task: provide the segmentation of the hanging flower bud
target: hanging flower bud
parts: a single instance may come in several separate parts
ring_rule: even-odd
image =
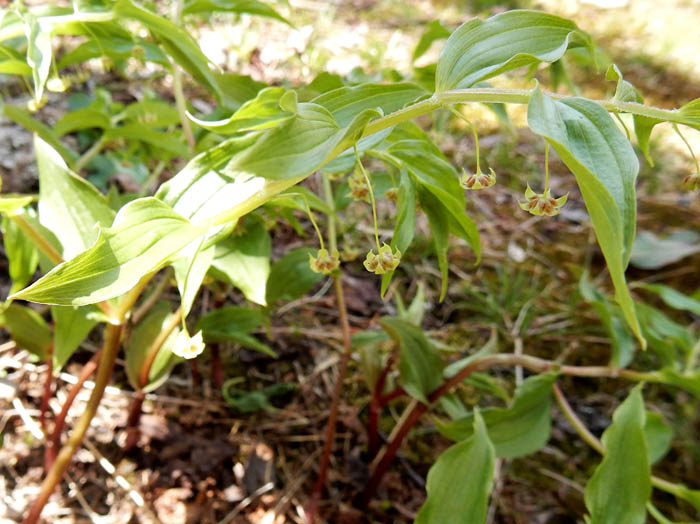
[[[353,175],[348,178],[348,183],[350,187],[352,197],[359,200],[370,202],[370,189],[367,183],[365,178],[361,172],[356,171]]]
[[[48,96],[43,95],[41,99],[37,101],[33,98],[27,102],[27,107],[28,111],[32,113],[36,112],[46,105],[48,101]]]
[[[470,174],[463,170],[462,176],[460,180],[462,187],[469,190],[475,190],[488,188],[493,186],[496,182],[496,173],[490,168],[488,173],[484,173],[480,171],[474,174]]]
[[[364,262],[364,267],[369,271],[378,275],[380,275],[393,270],[398,266],[401,258],[401,253],[398,249],[394,254],[391,247],[385,243],[379,249],[376,255],[372,250],[368,253]]]
[[[328,250],[324,249],[319,249],[317,256],[314,258],[309,253],[309,264],[312,271],[316,273],[329,274],[338,268],[340,263],[340,257],[337,249],[333,251],[333,254],[329,254]]]
[[[385,191],[385,195],[388,200],[395,203],[398,201],[398,192],[397,188],[393,187]]]
[[[183,329],[178,335],[171,351],[176,355],[186,359],[191,359],[196,357],[204,351],[205,345],[203,341],[203,336],[201,330],[191,338]]]
[[[692,191],[696,190],[700,188],[700,173],[696,173],[689,175],[684,178],[683,183],[684,187],[689,190]]]
[[[543,194],[538,194],[533,191],[528,184],[525,194],[527,202],[518,202],[521,208],[536,216],[554,216],[560,213],[561,209],[568,199],[568,193],[560,198],[554,199],[551,195],[551,190],[547,189]]]
[[[47,81],[46,86],[47,90],[51,92],[61,93],[66,91],[71,85],[71,79],[67,77],[52,77]]]

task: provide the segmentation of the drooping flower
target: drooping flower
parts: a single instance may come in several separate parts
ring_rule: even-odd
[[[196,357],[204,351],[205,347],[203,340],[203,336],[201,331],[191,337],[187,332],[183,330],[178,335],[171,351],[176,355],[186,359],[191,359]]]
[[[394,253],[391,247],[385,243],[378,250],[376,255],[373,250],[368,253],[363,264],[366,269],[371,272],[380,275],[393,270],[398,266],[401,258],[401,253],[398,249]]]
[[[317,273],[330,274],[339,267],[340,261],[340,256],[338,250],[334,250],[332,254],[329,254],[328,250],[324,249],[319,249],[316,257],[314,257],[309,254],[309,263],[311,270]]]
[[[398,189],[394,187],[392,187],[385,192],[385,195],[388,200],[395,203],[398,201]]]
[[[559,214],[561,209],[568,199],[568,194],[556,199],[551,196],[551,190],[547,189],[543,194],[538,194],[533,191],[528,184],[525,194],[526,202],[518,202],[521,208],[536,216],[554,216]]]
[[[357,200],[362,200],[370,203],[370,189],[364,176],[361,172],[356,171],[353,175],[348,178],[348,183],[351,190],[351,196]]]
[[[46,87],[48,91],[59,93],[65,92],[71,85],[71,79],[68,77],[57,77],[57,76],[49,79],[46,84]]]
[[[477,190],[492,187],[496,182],[496,175],[493,169],[489,168],[489,173],[484,173],[478,170],[475,174],[467,173],[464,169],[460,180],[462,187],[469,190]]]
[[[689,190],[692,191],[696,190],[700,188],[700,173],[696,173],[689,175],[684,178],[683,183],[684,187]]]

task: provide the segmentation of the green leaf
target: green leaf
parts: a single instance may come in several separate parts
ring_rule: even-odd
[[[634,241],[636,212],[635,182],[639,167],[638,161],[631,146],[604,109],[588,99],[572,98],[556,101],[536,89],[531,98],[528,109],[528,123],[533,131],[547,139],[575,176],[593,223],[594,229],[613,281],[616,299],[622,309],[626,321],[644,348],[645,344],[635,312],[634,302],[627,287],[624,273],[628,263]]]
[[[551,396],[552,386],[557,377],[555,373],[546,373],[529,377],[517,388],[511,406],[507,408],[485,408],[482,413],[491,440],[496,450],[496,456],[503,458],[512,458],[530,454],[543,447],[549,439],[551,423]],[[443,435],[452,440],[463,440],[471,437],[474,416],[471,414],[463,418],[443,424],[437,422],[436,426]]]
[[[282,95],[289,91],[281,87],[269,87],[258,92],[255,98],[246,102],[229,118],[222,120],[214,121],[200,120],[188,114],[190,120],[205,129],[224,135],[229,135],[246,131],[266,129],[273,127],[292,118],[294,114],[281,108],[280,101]]]
[[[266,296],[267,305],[273,305],[279,300],[293,301],[306,294],[324,276],[312,271],[309,266],[309,255],[316,256],[316,250],[309,248],[302,248],[291,251],[280,259],[272,266],[267,283]]]
[[[401,384],[408,394],[424,403],[429,404],[428,395],[442,384],[442,376],[443,362],[438,352],[428,339],[420,328],[397,318],[385,317],[380,320],[381,326],[395,341],[399,345],[401,352],[400,366]]]
[[[640,385],[635,387],[624,402],[618,407],[613,416],[613,422],[603,434],[602,441],[605,451],[603,459],[596,469],[585,490],[585,501],[592,524],[618,524],[623,522],[627,524],[646,523],[646,506],[651,494],[651,473],[644,430],[645,422],[645,412]]]
[[[412,179],[406,170],[402,170],[398,190],[398,198],[396,206],[395,225],[391,243],[392,252],[397,249],[404,255],[413,240],[415,229],[416,199],[415,192],[415,186]],[[394,271],[391,271],[382,276],[381,289],[381,296],[383,297],[393,277]]]
[[[700,252],[700,234],[691,230],[678,230],[665,237],[660,237],[651,232],[645,231],[639,233],[635,240],[630,260],[631,265],[640,269],[655,270],[677,262],[688,256]]]
[[[700,131],[700,97],[684,105],[678,110],[679,116],[683,119],[683,123]]]
[[[48,144],[36,136],[34,142],[38,166],[40,187],[39,216],[42,225],[53,232],[61,243],[64,258],[69,259],[93,245],[99,234],[99,227],[108,227],[114,219],[114,213],[107,203],[103,195],[92,185],[68,169],[60,155]]]
[[[41,279],[18,293],[13,294],[10,298],[59,305],[88,305],[119,296],[133,288],[143,276],[164,266],[176,254],[193,240],[207,232],[201,227],[195,227],[165,204],[151,196],[135,200],[124,206],[116,216],[112,227],[102,230],[93,246],[72,259],[57,266]]]
[[[157,44],[132,35],[127,38],[115,35],[105,36],[90,35],[89,40],[63,55],[56,66],[60,69],[88,61],[93,58],[108,57],[114,61],[124,60],[129,58],[133,58],[156,63],[168,67],[170,63],[167,56]]]
[[[25,76],[32,76],[32,69],[27,63],[25,58],[17,51],[11,47],[2,45],[0,45],[0,74],[11,74]]]
[[[470,439],[457,443],[444,452],[430,469],[427,479],[427,498],[416,519],[416,524],[434,524],[441,523],[462,524],[482,524],[486,521],[488,498],[492,487],[495,461],[494,447],[489,439],[483,419],[477,411],[474,418],[473,435]]]
[[[419,195],[420,204],[428,219],[430,229],[436,256],[438,260],[438,265],[441,275],[441,290],[439,300],[442,301],[446,295],[448,282],[448,265],[447,254],[450,225],[449,214],[443,203],[430,192],[424,188],[420,188]]]
[[[682,374],[672,367],[667,367],[656,372],[659,381],[665,384],[674,386],[687,391],[694,395],[700,401],[700,370],[695,370]]]
[[[412,56],[412,62],[414,62],[426,53],[434,42],[440,40],[448,38],[451,33],[447,28],[445,28],[439,20],[434,20],[426,25],[416,46],[414,49]]]
[[[218,82],[209,68],[209,61],[200,48],[198,44],[188,31],[170,21],[134,4],[129,0],[118,0],[113,9],[115,16],[129,18],[138,21],[148,28],[159,40],[165,51],[181,66],[201,83],[216,94],[218,98],[223,98]]]
[[[17,345],[29,351],[44,360],[48,357],[52,342],[52,333],[46,321],[36,312],[30,308],[15,304],[10,304],[0,309],[0,326],[6,328],[10,333],[11,338],[15,341]]]
[[[662,299],[664,303],[670,307],[681,310],[688,311],[696,315],[700,315],[700,301],[694,299],[668,286],[660,284],[652,284],[640,282],[634,285],[636,286],[656,294]]]
[[[97,323],[98,322],[95,316],[96,310],[94,307],[83,307],[81,308],[73,307],[51,306],[51,312],[54,323],[54,340],[53,361],[55,370],[61,369]]]
[[[191,14],[208,13],[218,11],[222,11],[238,13],[246,13],[266,17],[273,18],[289,25],[293,25],[287,19],[282,16],[268,4],[257,0],[190,0],[184,4],[183,14]]]
[[[660,414],[646,410],[645,417],[644,433],[648,449],[649,461],[650,465],[656,463],[668,453],[673,437],[673,428],[665,422]]]
[[[454,31],[447,41],[438,61],[436,75],[436,89],[438,93],[453,89],[467,88],[478,82],[498,75],[504,72],[541,62],[553,62],[561,58],[569,47],[582,45],[593,47],[590,37],[569,20],[539,11],[519,10],[511,10],[494,16],[484,21],[475,19],[464,24]]]
[[[1,103],[4,116],[25,128],[35,133],[43,140],[56,150],[66,162],[72,163],[78,158],[77,154],[63,145],[51,129],[41,122],[32,117],[27,111],[16,106],[7,104],[3,105]]]
[[[211,265],[215,255],[216,248],[213,246],[203,249],[203,243],[204,239],[202,239],[196,249],[190,254],[177,260],[172,264],[179,292],[181,297],[182,315],[186,318],[189,313],[206,274]]]
[[[104,113],[98,110],[88,107],[67,113],[59,120],[54,128],[54,133],[60,137],[66,134],[79,130],[94,128],[107,129],[111,126],[110,118]]]
[[[219,86],[220,91],[224,94],[221,102],[222,106],[229,109],[235,109],[239,107],[247,101],[255,97],[260,90],[266,87],[266,84],[253,80],[250,76],[231,73],[215,73],[215,77]]]
[[[122,126],[109,128],[103,138],[111,140],[118,138],[122,138],[130,140],[137,140],[141,141],[179,156],[183,155],[184,142],[178,136],[174,136],[173,134],[150,129],[141,124],[129,124]]]
[[[217,278],[224,280],[240,289],[248,300],[261,305],[266,305],[266,295],[267,283],[270,273],[270,263],[271,239],[261,219],[253,220],[247,217],[243,233],[231,236],[216,244],[216,252],[210,272]]]
[[[213,311],[200,318],[195,329],[202,331],[205,343],[233,342],[245,347],[262,352],[274,358],[278,355],[268,346],[249,334],[261,325],[264,318],[261,312],[244,307],[234,306],[227,306]]]
[[[10,291],[11,294],[23,288],[30,281],[36,270],[39,262],[39,254],[33,243],[19,228],[11,219],[4,215],[2,217],[2,229],[5,254],[8,260],[8,271],[12,284]]]
[[[45,84],[49,75],[52,58],[51,35],[51,26],[27,11],[22,14],[25,24],[27,42],[27,63],[31,67],[34,86],[34,99],[38,104],[42,98]]]
[[[180,329],[173,329],[160,347],[152,363],[148,373],[148,378],[145,384],[141,384],[141,376],[143,368],[150,356],[150,352],[154,343],[161,333],[172,321],[173,314],[170,310],[170,304],[161,300],[135,328],[125,348],[127,375],[132,386],[135,390],[152,391],[158,388],[167,378],[174,366],[183,360],[171,352]]]
[[[37,199],[37,197],[30,195],[2,194],[0,197],[0,212],[4,215],[12,215],[20,213],[27,206]]]
[[[165,128],[172,125],[180,124],[180,117],[178,111],[171,104],[157,100],[142,100],[128,105],[120,115],[127,120],[134,121],[139,124],[151,128]]]

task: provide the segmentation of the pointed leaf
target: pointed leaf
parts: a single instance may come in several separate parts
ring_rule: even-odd
[[[428,51],[433,43],[436,41],[448,38],[452,32],[446,28],[445,28],[439,20],[434,20],[426,25],[416,46],[414,49],[412,56],[412,62],[414,62]]]
[[[133,58],[156,63],[165,66],[170,65],[167,55],[154,43],[130,34],[128,38],[116,35],[98,35],[88,35],[89,39],[74,49],[64,54],[58,62],[57,67],[60,69],[84,62],[90,59],[106,56],[115,61]]]
[[[484,422],[477,410],[474,417],[473,436],[469,439],[456,444],[443,453],[429,471],[427,481],[427,500],[420,510],[416,519],[416,524],[434,524],[441,523],[462,524],[482,524],[486,521],[488,500],[493,481],[495,460],[493,446],[489,439]]]
[[[453,89],[467,88],[478,82],[517,68],[541,62],[553,62],[560,59],[569,47],[581,45],[592,47],[591,39],[572,22],[563,18],[539,11],[519,10],[512,10],[494,16],[484,21],[475,19],[464,24],[454,31],[447,41],[438,61],[436,76],[436,89],[438,93]]]
[[[51,312],[54,323],[54,348],[53,352],[54,370],[60,370],[98,322],[94,315],[98,311],[93,307],[78,307],[51,306]]]
[[[233,342],[247,348],[257,350],[274,358],[278,355],[267,345],[261,342],[250,333],[262,324],[264,318],[261,312],[247,308],[236,306],[228,306],[216,310],[203,316],[196,325],[196,330],[202,330],[205,343]]]
[[[660,414],[647,410],[645,416],[644,434],[647,444],[650,464],[656,463],[667,454],[670,448],[673,437],[673,430],[671,426],[666,423]]]
[[[12,339],[21,347],[38,356],[41,360],[45,360],[48,356],[52,341],[52,336],[50,328],[44,319],[36,312],[30,308],[16,304],[10,304],[0,309],[0,326],[8,330]]]
[[[238,13],[245,13],[272,18],[276,19],[289,25],[293,25],[287,19],[282,16],[268,4],[257,0],[190,0],[184,4],[183,14],[188,14],[207,13],[217,11],[222,11]]]
[[[49,75],[52,58],[51,33],[51,26],[28,12],[22,13],[25,23],[27,43],[27,62],[31,68],[34,85],[34,99],[37,103],[41,101],[43,95],[44,87]]]
[[[216,249],[214,245],[202,250],[203,243],[203,239],[195,241],[197,245],[197,249],[190,254],[177,260],[172,264],[173,266],[178,289],[181,297],[182,315],[186,318],[189,313],[206,274],[210,267],[214,258]]]
[[[616,299],[622,309],[626,321],[644,347],[645,343],[636,317],[634,303],[626,284],[624,273],[630,257],[635,232],[636,210],[635,183],[639,167],[638,161],[631,146],[604,109],[599,105],[586,99],[572,98],[556,101],[550,98],[537,89],[532,95],[528,110],[528,122],[533,131],[547,139],[575,176],[592,220],[597,239],[607,263],[616,292]]]
[[[9,266],[8,271],[12,284],[10,291],[11,294],[23,288],[30,281],[36,270],[39,262],[39,254],[33,243],[19,228],[15,223],[3,214],[2,219],[2,226],[3,240],[5,251]]]
[[[312,271],[309,266],[309,255],[316,256],[316,250],[309,248],[301,248],[288,253],[276,262],[271,268],[266,288],[266,304],[273,305],[279,300],[295,300],[308,292],[324,276]]]
[[[651,494],[651,474],[644,431],[645,413],[640,385],[634,388],[627,398],[614,413],[612,423],[604,433],[601,439],[605,449],[604,457],[586,486],[585,500],[592,524],[618,524],[622,522],[629,524],[646,523],[646,506]]]
[[[694,299],[668,286],[660,284],[652,284],[641,282],[635,285],[636,286],[656,294],[662,299],[664,303],[670,307],[681,310],[685,310],[700,316],[700,301]]]
[[[135,200],[128,204],[117,214],[112,227],[102,230],[93,246],[72,259],[57,266],[36,283],[9,297],[56,305],[88,305],[119,296],[133,288],[143,276],[162,267],[178,252],[207,231],[199,227],[195,227],[165,204],[154,198],[148,197]]]
[[[697,232],[690,230],[678,230],[665,237],[660,237],[650,231],[642,231],[636,237],[630,261],[633,266],[642,269],[654,270],[674,263],[696,253],[700,252],[700,236]]]
[[[396,215],[394,231],[390,245],[393,251],[397,249],[404,255],[413,240],[415,229],[416,200],[414,183],[406,170],[402,170],[399,183]],[[391,271],[382,276],[381,289],[381,295],[384,296],[395,271]]]
[[[109,117],[104,113],[90,107],[86,107],[67,113],[58,121],[54,127],[54,133],[60,137],[64,135],[78,130],[94,128],[105,129],[109,128],[111,124]]]
[[[4,116],[27,129],[35,133],[57,151],[66,162],[72,163],[78,158],[77,154],[62,144],[58,138],[50,128],[38,120],[34,118],[25,110],[19,107],[8,104],[1,105]]]

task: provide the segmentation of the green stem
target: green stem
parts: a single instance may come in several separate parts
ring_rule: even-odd
[[[544,192],[542,192],[546,195],[548,189],[549,179],[549,151],[550,147],[549,142],[546,142],[545,149],[545,175]]]
[[[76,162],[74,166],[74,171],[78,173],[100,152],[109,141],[110,140],[104,135],[92,145]]]
[[[681,132],[676,123],[674,123],[673,126],[674,130],[685,144],[690,154],[694,161],[697,173],[700,174],[700,165],[697,158],[694,153],[689,143]]]
[[[700,358],[700,340],[699,338],[693,347],[687,359],[685,368],[684,373],[688,374],[692,373],[695,369],[698,363],[698,359]]]
[[[356,146],[354,146],[354,151],[357,163],[364,177],[368,187],[371,203],[373,218],[374,228],[374,232],[375,240],[378,252],[379,252],[380,248],[380,244],[378,234],[378,224],[376,208],[376,204],[370,179],[362,163],[357,150]]]
[[[63,257],[36,228],[21,215],[15,214],[10,214],[9,217],[19,228],[34,244],[37,248],[49,258],[52,263],[59,264],[63,262]]]
[[[182,74],[178,64],[173,62],[173,90],[175,98],[177,110],[179,114],[181,123],[188,145],[190,156],[194,155],[196,144],[189,119],[188,119],[185,99],[182,82]],[[179,24],[184,4],[183,0],[176,0],[173,5],[172,20],[175,24]]]
[[[481,174],[480,163],[480,155],[478,134],[476,129],[472,122],[465,117],[461,112],[456,109],[452,107],[447,107],[451,112],[466,123],[472,131],[475,142],[476,164],[476,174]]]
[[[327,230],[329,246],[331,253],[337,251],[336,217],[336,211],[335,202],[332,189],[331,181],[329,177],[321,173],[324,196],[326,202],[331,211],[331,213],[327,215]]]

